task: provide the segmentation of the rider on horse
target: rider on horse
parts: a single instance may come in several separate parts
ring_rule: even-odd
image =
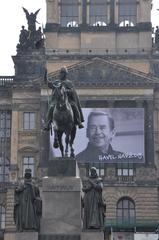
[[[55,105],[54,90],[56,85],[60,84],[63,86],[64,86],[66,93],[67,91],[68,100],[72,108],[72,109],[74,116],[74,122],[76,126],[77,124],[79,128],[83,128],[84,127],[82,123],[83,121],[84,123],[84,119],[78,96],[72,82],[69,80],[67,78],[68,71],[66,67],[62,67],[60,71],[60,79],[58,80],[51,81],[47,81],[48,83],[48,87],[52,89],[52,97],[50,106],[48,110],[47,117],[47,123],[44,129],[49,131],[49,130],[51,126],[52,118]]]

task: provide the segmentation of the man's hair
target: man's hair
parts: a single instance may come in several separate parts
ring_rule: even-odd
[[[87,127],[88,129],[89,127],[89,125],[92,117],[100,116],[104,116],[102,117],[106,116],[108,118],[110,130],[113,130],[115,127],[114,120],[108,113],[102,112],[90,112],[88,116]]]

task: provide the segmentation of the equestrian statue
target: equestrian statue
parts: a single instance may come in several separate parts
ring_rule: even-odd
[[[78,125],[79,130],[84,127],[82,123],[84,119],[78,96],[74,87],[72,81],[68,80],[67,77],[68,71],[66,67],[62,67],[60,70],[59,79],[50,81],[46,76],[44,80],[48,82],[47,83],[48,87],[52,89],[51,103],[50,104],[47,115],[47,121],[44,130],[48,131],[51,130],[53,125],[54,138],[54,142],[53,144],[54,148],[60,148],[61,153],[62,157],[68,157],[68,148],[70,145],[70,157],[75,157],[73,145],[76,134],[76,129]],[[65,150],[62,141],[62,137],[65,133],[65,143],[66,145]]]

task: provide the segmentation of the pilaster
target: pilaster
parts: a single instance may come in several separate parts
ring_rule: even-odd
[[[145,149],[146,163],[149,165],[154,164],[154,126],[153,128],[154,122],[153,114],[154,112],[154,105],[152,100],[150,101],[148,101],[144,104],[146,104],[145,113]]]
[[[5,232],[15,232],[15,228],[16,230],[13,216],[14,208],[14,188],[9,188],[7,189],[6,198],[6,223]]]
[[[13,164],[17,164],[17,159],[18,143],[18,127],[19,121],[18,112],[17,110],[13,110],[12,113],[12,120],[11,135],[11,165]]]
[[[59,13],[58,9],[59,11],[58,4],[58,0],[46,0],[47,16],[47,23],[57,23],[55,24],[59,23]]]
[[[115,21],[115,0],[111,0],[110,3],[110,25],[114,25]]]
[[[153,1],[149,0],[140,0],[140,2],[138,6],[138,22],[151,22],[151,2]]]

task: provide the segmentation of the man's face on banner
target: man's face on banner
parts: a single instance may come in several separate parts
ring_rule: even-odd
[[[89,138],[89,142],[93,145],[97,146],[96,147],[108,149],[110,143],[115,134],[115,133],[114,129],[110,129],[109,119],[108,116],[104,115],[100,115],[96,116],[92,116],[90,119],[89,124],[87,130],[87,137]]]

